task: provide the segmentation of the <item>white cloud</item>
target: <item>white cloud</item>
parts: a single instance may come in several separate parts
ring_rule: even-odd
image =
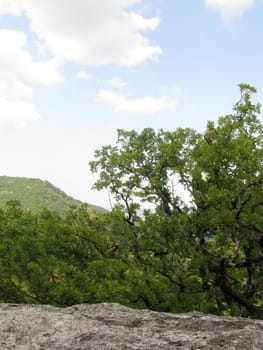
[[[5,14],[15,15],[19,15],[20,14],[22,9],[21,5],[21,1],[19,0],[0,0],[0,15]]]
[[[6,125],[20,127],[26,126],[30,122],[39,118],[39,115],[32,101],[32,89],[28,86],[20,82],[16,81],[9,85],[1,84],[0,89],[0,126]]]
[[[23,127],[27,125],[28,123],[37,119],[40,117],[32,101],[32,88],[29,86],[18,81],[10,81],[7,83],[0,83],[0,126],[10,126]]]
[[[120,89],[126,86],[128,84],[120,78],[118,77],[114,77],[111,79],[106,81],[106,83],[116,88],[120,88]]]
[[[22,32],[12,30],[0,29],[0,47],[5,49],[1,51],[0,60],[0,78],[9,80],[14,78],[33,83],[39,83],[50,86],[62,81],[62,76],[58,73],[57,68],[58,65],[55,60],[43,61],[34,61],[30,53],[25,50],[26,40],[26,35]]]
[[[1,98],[3,98],[8,101],[17,100],[24,101],[22,102],[27,102],[31,101],[32,97],[32,88],[18,81],[14,81],[14,82],[5,83],[1,83],[0,86],[0,94]]]
[[[14,30],[0,29],[0,47],[5,48],[1,51],[0,60],[0,69],[1,95],[0,124],[23,125],[40,117],[34,105],[32,87],[36,84],[51,86],[64,80],[58,70],[59,66],[67,60],[78,64],[95,66],[113,64],[124,66],[136,66],[147,60],[156,60],[162,52],[160,47],[152,45],[145,35],[149,32],[154,31],[159,25],[159,17],[146,18],[131,9],[132,5],[139,4],[142,0],[77,0],[73,2],[69,0],[0,0],[0,16],[5,14],[18,16],[24,14],[29,20],[31,30],[37,36],[40,53],[47,53],[50,59],[35,61],[27,48],[27,38],[24,32]],[[107,83],[119,88],[126,84],[119,78],[114,78]],[[88,80],[91,76],[84,71],[80,71],[76,77]],[[147,104],[147,99],[135,100],[138,107],[143,101]],[[126,100],[127,105],[130,100]]]
[[[148,96],[143,98],[127,98],[125,95],[103,89],[100,89],[98,95],[95,100],[96,102],[107,105],[113,107],[116,112],[121,112],[135,114],[144,114],[142,115],[151,114],[156,114],[162,112],[173,112],[176,110],[178,101],[177,102],[177,98],[164,95],[157,97]]]
[[[97,65],[115,64],[123,66],[132,66],[139,65],[148,59],[155,60],[161,53],[160,47],[151,45],[149,41],[142,33],[146,32],[153,31],[159,26],[159,17],[145,18],[141,15],[128,9],[142,0],[78,0],[74,1],[70,0],[20,0],[20,2],[15,2],[15,6],[10,5],[11,0],[7,1],[0,0],[0,13],[18,13],[23,9],[26,16],[30,19],[31,25],[31,30],[36,33],[41,41],[41,49],[45,48],[51,51],[54,56],[61,60],[67,60],[81,64]]]
[[[33,97],[32,84],[37,83],[43,84],[49,86],[63,80],[57,71],[57,67],[54,60],[48,61],[43,61],[35,62],[30,54],[24,49],[26,42],[26,37],[24,33],[12,30],[8,30],[0,29],[0,47],[5,49],[1,51],[0,60],[0,125],[9,124],[11,125],[24,126],[30,121],[37,119],[39,116],[33,103]]]
[[[20,101],[19,100],[15,101],[10,101],[0,98],[0,126],[6,125],[18,127],[22,127],[26,126],[29,122],[33,121],[39,118],[39,115],[33,103]]]
[[[79,73],[78,71],[77,78],[80,79],[85,80],[89,80],[91,79],[91,75],[88,73],[84,71],[80,71]]]
[[[227,27],[232,26],[234,21],[242,16],[245,12],[251,8],[252,8],[255,3],[255,0],[205,0],[205,3],[208,8],[210,8],[215,11],[218,12],[223,22]]]

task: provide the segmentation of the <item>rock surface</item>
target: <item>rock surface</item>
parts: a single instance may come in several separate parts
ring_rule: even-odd
[[[133,310],[118,304],[79,305],[61,309],[49,306],[6,304],[0,304],[0,350],[7,350],[11,349],[20,350],[91,350],[136,349],[142,350],[151,349],[190,349],[195,350],[206,349],[239,349],[244,350],[263,349],[263,321],[250,320],[239,318],[226,318],[203,314],[195,312],[187,314],[181,314],[177,315],[164,313],[159,313],[146,310]]]

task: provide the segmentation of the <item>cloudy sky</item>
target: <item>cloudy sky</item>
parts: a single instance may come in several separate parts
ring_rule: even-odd
[[[0,0],[0,175],[35,177],[48,180],[69,194],[83,201],[109,207],[108,194],[90,191],[95,178],[90,174],[88,162],[93,158],[94,150],[105,144],[111,144],[115,141],[117,128],[140,130],[147,127],[158,129],[173,130],[178,127],[192,127],[200,131],[204,130],[207,120],[216,120],[218,116],[230,113],[234,102],[239,98],[237,83],[244,82],[257,86],[258,92],[257,100],[263,102],[263,50],[262,46],[263,30],[263,0],[57,0]]]

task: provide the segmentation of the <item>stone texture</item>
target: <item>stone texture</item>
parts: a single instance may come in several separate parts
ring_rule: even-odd
[[[152,349],[188,349],[196,350],[203,349],[207,350],[212,349],[239,349],[244,350],[263,349],[263,321],[250,320],[239,318],[224,318],[195,312],[187,314],[175,314],[159,313],[146,310],[135,310],[116,304],[78,305],[62,309],[49,306],[31,305],[0,304],[0,350],[7,350],[11,349],[20,350],[104,350],[112,350],[137,349],[141,350]]]

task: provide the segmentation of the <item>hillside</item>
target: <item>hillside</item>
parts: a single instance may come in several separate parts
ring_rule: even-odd
[[[79,206],[84,204],[84,203],[69,196],[61,190],[50,183],[50,182],[37,179],[18,177],[0,176],[0,206],[4,205],[7,201],[14,200],[20,200],[23,209],[29,209],[35,212],[45,208],[55,211],[62,215],[65,214],[70,206]],[[89,204],[86,204],[89,208],[100,211],[104,210],[103,208]]]

